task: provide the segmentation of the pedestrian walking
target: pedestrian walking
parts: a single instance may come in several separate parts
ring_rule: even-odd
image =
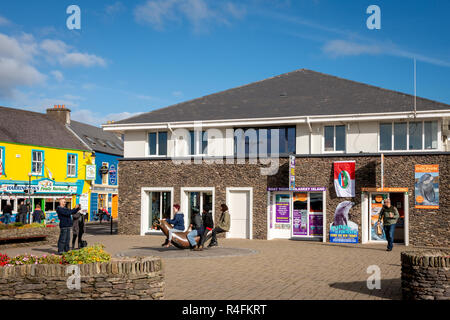
[[[39,223],[39,225],[44,218],[45,218],[44,213],[41,209],[41,206],[38,204],[36,204],[35,209],[32,215],[34,224],[35,223]]]
[[[66,199],[60,199],[59,204],[56,210],[58,217],[60,221],[59,225],[60,229],[60,235],[58,241],[58,254],[61,254],[70,250],[70,230],[73,226],[72,215],[76,213],[81,209],[79,203],[75,208],[71,210],[65,207],[66,203]]]
[[[207,236],[208,233],[213,230],[214,226],[214,220],[213,222],[212,212],[209,206],[205,204],[204,208],[204,212],[202,216],[203,220],[203,224],[205,229],[203,233],[200,238],[199,245],[196,251],[198,250],[199,251],[203,250],[204,244],[206,240]]]
[[[219,233],[228,232],[230,227],[230,215],[228,211],[228,208],[226,204],[221,204],[221,210],[222,212],[218,222],[216,223],[216,227],[213,229],[212,234],[212,238],[210,243],[208,247],[218,246],[218,243],[216,235]]]
[[[178,232],[184,232],[185,227],[184,222],[184,214],[181,212],[179,212],[180,208],[180,204],[174,204],[173,206],[174,214],[175,214],[173,219],[166,219],[164,218],[160,220],[166,220],[169,224],[173,225],[173,229],[168,230],[168,235],[165,242],[161,245],[168,248],[171,244],[171,242],[173,235],[173,233]]]
[[[24,204],[24,201],[22,200],[19,205],[17,217],[19,218],[17,220],[23,224],[26,224],[27,222],[27,217],[29,210],[29,209],[28,205]]]
[[[81,249],[83,246],[83,242],[82,237],[85,232],[85,224],[86,212],[84,211],[78,211],[72,215],[73,220],[72,235],[72,250],[76,249],[75,248],[75,243],[78,237],[78,249]]]
[[[378,222],[379,223],[383,220],[383,226],[385,233],[387,242],[388,242],[386,251],[392,251],[394,238],[394,233],[397,222],[399,218],[399,214],[397,208],[391,205],[391,201],[388,197],[384,202],[384,204],[380,212]]]
[[[10,202],[9,200],[3,209],[3,213],[4,221],[5,224],[9,224],[11,219],[13,209]]]
[[[204,232],[204,228],[201,215],[200,216],[200,212],[196,212],[192,218],[192,222],[189,227],[193,230],[188,233],[187,238],[190,244],[192,250],[198,249],[198,246],[195,240],[196,235],[197,236],[201,236]]]

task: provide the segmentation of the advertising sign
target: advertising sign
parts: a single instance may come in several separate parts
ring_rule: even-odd
[[[84,193],[80,195],[79,199],[79,203],[81,207],[81,211],[82,210],[88,211],[89,201],[89,195],[88,193]]]
[[[96,178],[96,165],[86,165],[86,180],[95,180]]]
[[[307,207],[308,193],[294,193],[293,196],[293,236],[303,236],[307,235]]]
[[[310,214],[309,217],[309,235],[312,236],[323,236],[323,215],[321,214]]]
[[[38,182],[38,184],[31,185],[25,184],[0,184],[0,192],[17,193],[22,193],[26,190],[30,189],[32,193],[64,193],[71,194],[76,193],[78,187],[71,185],[56,185],[52,180],[46,179]]]
[[[330,242],[335,243],[358,243],[358,225],[355,223],[349,220],[349,211],[354,204],[353,202],[347,201],[342,201],[336,208],[334,215],[334,221],[330,225]]]
[[[289,188],[290,190],[294,190],[295,188],[295,155],[290,155],[289,158],[290,163],[289,170]]]
[[[439,209],[439,165],[415,165],[415,208],[420,209]]]
[[[274,197],[276,197],[275,206],[275,213],[276,223],[288,223],[290,222],[289,218],[290,208],[290,195],[288,194],[278,194]]]
[[[109,181],[111,185],[115,185],[117,181],[117,172],[116,167],[112,164],[110,165],[109,174]]]
[[[384,197],[381,195],[375,195],[372,200],[371,207],[370,218],[371,230],[370,228],[371,236],[371,240],[378,241],[385,241],[386,237],[384,232],[380,235],[377,234],[377,228],[379,216],[383,205],[382,201],[384,201]]]
[[[336,193],[338,197],[355,197],[355,161],[338,161],[334,163],[334,182]]]

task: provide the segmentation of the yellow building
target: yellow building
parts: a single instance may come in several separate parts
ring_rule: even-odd
[[[67,199],[68,205],[72,207],[77,203],[81,204],[83,209],[89,211],[89,205],[91,181],[86,179],[86,167],[95,164],[95,159],[91,150],[70,131],[59,119],[64,113],[59,108],[49,109],[55,112],[49,112],[45,114],[15,109],[0,107],[0,195],[1,199],[0,212],[9,200],[15,214],[21,201],[30,202],[33,210],[38,203],[45,213],[47,223],[58,222],[55,210],[59,199],[63,197]],[[95,179],[95,167],[92,167],[94,175],[90,179]]]

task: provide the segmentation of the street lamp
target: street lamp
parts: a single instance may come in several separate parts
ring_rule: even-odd
[[[32,173],[28,173],[29,179],[29,185],[28,192],[29,202],[28,200],[29,209],[28,220],[28,224],[32,223],[31,222],[31,208],[32,210],[31,201],[31,179]]]

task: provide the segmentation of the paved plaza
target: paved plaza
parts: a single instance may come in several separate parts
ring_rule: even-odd
[[[400,252],[411,249],[399,245],[391,252],[385,252],[385,245],[354,245],[286,240],[260,240],[220,239],[220,247],[215,247],[199,252],[161,247],[164,237],[155,235],[134,236],[110,235],[106,225],[102,226],[89,225],[90,232],[85,238],[89,244],[102,243],[106,246],[106,250],[114,256],[155,255],[162,257],[166,278],[166,299],[198,299],[202,300],[223,299],[276,299],[280,300],[297,299],[401,299],[401,275]],[[56,252],[56,244],[18,248],[0,249],[10,255],[26,252],[41,255]],[[368,274],[366,269],[372,265],[378,265],[381,271],[381,289],[368,290],[367,285]]]

